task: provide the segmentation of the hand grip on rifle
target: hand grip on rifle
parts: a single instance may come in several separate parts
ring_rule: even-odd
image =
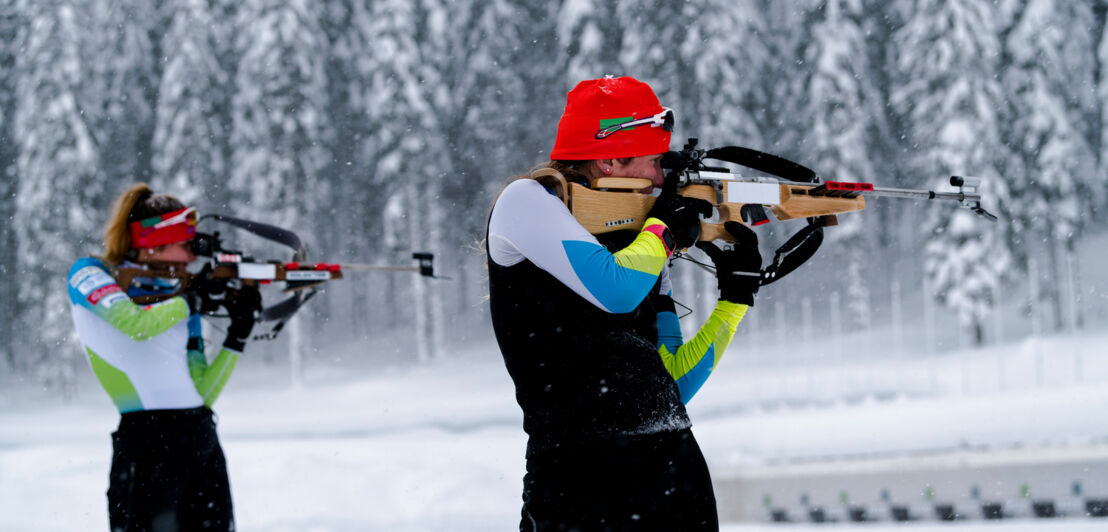
[[[201,271],[189,279],[187,286],[181,295],[189,306],[190,314],[211,314],[217,311],[226,294],[227,279],[214,278],[211,274],[211,267],[207,265]]]
[[[673,235],[678,249],[684,249],[694,244],[699,238],[701,229],[700,222],[701,217],[711,217],[713,205],[706,200],[679,195],[677,190],[678,182],[678,172],[671,172],[666,177],[660,194],[646,216],[658,219],[665,223]]]
[[[735,221],[727,221],[724,225],[725,229],[734,239],[734,247],[730,249],[722,249],[710,242],[697,242],[696,246],[707,254],[715,265],[720,299],[736,303],[752,306],[760,285],[761,279],[762,258],[759,251],[757,237],[753,230]]]
[[[236,351],[242,352],[255,324],[257,314],[262,309],[260,293],[255,286],[240,283],[237,287],[228,286],[226,296],[222,303],[231,320],[223,346]]]

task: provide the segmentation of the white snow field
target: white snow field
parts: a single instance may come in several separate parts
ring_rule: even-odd
[[[773,305],[757,306],[705,386],[688,406],[695,433],[711,468],[725,531],[961,532],[1108,531],[1108,518],[1085,517],[1085,501],[1108,498],[1108,269],[1108,234],[1092,239],[1084,249],[1082,293],[1086,322],[1079,331],[1035,336],[1015,301],[1002,326],[1010,340],[978,349],[929,349],[920,346],[913,329],[901,337],[881,329],[830,339],[774,338]],[[446,359],[421,365],[381,365],[371,344],[307,360],[302,387],[294,388],[275,344],[251,346],[215,408],[229,467],[238,529],[247,532],[430,531],[497,531],[518,529],[525,437],[512,386],[494,342],[470,340],[451,349]],[[77,389],[66,399],[31,380],[0,374],[0,532],[107,531],[105,490],[111,454],[110,437],[119,415],[90,372],[80,369]],[[1051,501],[1061,518],[1035,519],[1030,504]],[[1003,504],[1004,520],[983,520],[983,504]],[[935,506],[948,505],[962,520],[937,522]],[[918,520],[906,523],[891,522],[891,508],[898,505]],[[878,522],[849,523],[847,510],[860,508]],[[812,511],[820,511],[835,524],[808,523]],[[771,512],[782,511],[792,523],[770,523]]]
[[[1009,510],[1014,519],[987,521],[973,517],[957,522],[876,523],[820,525],[803,523],[773,524],[759,507],[767,489],[777,489],[772,506],[800,507],[788,490],[812,488],[810,504],[820,503],[819,480],[868,469],[895,480],[898,471],[982,467],[990,463],[1060,463],[1072,458],[1097,460],[1106,454],[1108,435],[1108,361],[1103,360],[1108,333],[1091,332],[934,356],[916,363],[902,358],[869,362],[859,367],[746,368],[741,348],[734,347],[688,409],[717,484],[725,531],[861,530],[965,531],[1108,530],[1108,520],[1080,517],[1040,520]],[[465,531],[510,530],[517,528],[525,438],[512,387],[494,344],[472,345],[445,361],[419,366],[379,370],[375,376],[354,378],[324,367],[310,366],[303,388],[290,390],[284,368],[247,358],[216,405],[222,441],[228,458],[238,527],[242,531]],[[0,398],[0,531],[107,530],[105,493],[111,452],[109,436],[119,417],[106,395],[87,374],[69,404],[20,382],[7,382]],[[1044,354],[1053,366],[1072,368],[1077,353],[1084,353],[1082,380],[1037,383],[1029,374]],[[1002,361],[1008,376],[1004,390],[997,387],[995,374],[966,368],[994,368]],[[918,493],[904,496],[893,486],[893,498],[916,506],[926,502]],[[874,505],[876,495],[856,492],[851,500]],[[1085,480],[1090,497],[1108,477]]]

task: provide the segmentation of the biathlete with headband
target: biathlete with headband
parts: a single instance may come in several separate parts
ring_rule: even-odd
[[[257,289],[247,286],[231,288],[226,280],[197,280],[183,295],[145,306],[132,302],[131,297],[174,293],[175,286],[160,278],[136,279],[131,286],[119,286],[113,274],[117,267],[184,268],[197,258],[189,247],[196,231],[196,212],[172,196],[155,194],[144,184],[134,185],[117,199],[105,229],[105,256],[79,258],[70,270],[67,285],[75,327],[93,371],[121,414],[118,430],[112,434],[113,454],[107,498],[111,531],[197,530],[234,531],[232,504],[225,460],[210,408],[230,376],[249,336],[262,301]],[[211,362],[205,357],[201,329],[201,313],[215,311],[221,304],[232,319],[222,348]]]
[[[583,80],[568,95],[548,164],[510,182],[497,198],[489,218],[486,242],[492,322],[507,369],[513,379],[528,438],[520,530],[718,530],[716,504],[707,465],[692,432],[685,406],[713,371],[758,291],[758,278],[731,274],[762,269],[754,232],[737,223],[726,226],[738,241],[734,249],[723,250],[710,243],[697,244],[713,259],[719,276],[720,300],[697,334],[685,343],[678,323],[666,263],[673,252],[698,243],[701,216],[711,215],[710,203],[677,195],[675,175],[664,177],[660,159],[669,147],[675,112],[662,106],[649,85],[628,77]],[[663,190],[640,230],[597,238],[577,223],[556,190],[548,189],[541,177],[555,169],[566,180],[589,186],[601,177],[644,177]]]

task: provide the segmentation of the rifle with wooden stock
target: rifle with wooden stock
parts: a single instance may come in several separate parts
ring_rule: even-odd
[[[880,187],[867,183],[824,180],[811,169],[778,156],[742,147],[729,146],[706,150],[696,149],[697,139],[691,137],[682,151],[665,153],[662,164],[670,180],[676,172],[679,194],[705,200],[713,204],[715,213],[710,219],[701,220],[701,241],[721,240],[729,241],[733,238],[724,228],[724,222],[735,221],[750,226],[758,226],[770,222],[769,212],[778,220],[806,219],[809,224],[792,236],[775,254],[774,262],[762,272],[762,284],[768,284],[790,272],[813,255],[822,240],[822,227],[837,225],[837,215],[866,209],[866,196],[953,201],[993,223],[998,219],[981,207],[980,178],[952,176],[949,182],[958,190],[948,192]],[[531,175],[558,193],[578,222],[591,233],[597,235],[627,229],[639,229],[657,198],[636,192],[652,186],[650,179],[614,177],[596,179],[591,188],[565,180],[558,171],[544,167]],[[710,160],[742,166],[767,175],[743,175]]]
[[[425,277],[438,278],[434,273],[432,252],[416,252],[411,255],[418,264],[411,266],[396,266],[353,264],[309,263],[306,256],[306,248],[299,236],[291,230],[271,225],[218,214],[209,214],[200,218],[200,222],[209,219],[224,223],[292,249],[292,260],[258,260],[240,251],[223,248],[220,232],[206,233],[197,232],[191,245],[194,255],[208,259],[201,270],[195,273],[169,265],[148,265],[144,268],[116,268],[115,273],[117,284],[125,290],[133,286],[141,286],[153,279],[169,281],[175,289],[171,292],[132,297],[136,303],[147,304],[165,300],[183,293],[192,283],[201,278],[227,280],[234,284],[254,286],[284,283],[281,292],[289,295],[278,303],[264,307],[256,320],[277,322],[270,332],[254,339],[274,339],[287,320],[318,292],[319,287],[328,281],[343,279],[343,271],[413,272]]]

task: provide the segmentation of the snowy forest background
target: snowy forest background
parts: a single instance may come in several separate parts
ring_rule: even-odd
[[[869,181],[885,186],[942,189],[952,174],[984,177],[985,208],[1001,218],[995,225],[953,207],[893,199],[872,201],[865,212],[841,216],[815,260],[787,280],[762,290],[754,323],[770,331],[802,326],[805,336],[893,328],[896,341],[925,342],[930,349],[1089,326],[1095,294],[1081,283],[1082,265],[1073,257],[1079,243],[1105,230],[1108,98],[1107,0],[826,0],[552,1],[344,0],[0,0],[0,372],[65,387],[85,363],[73,336],[64,287],[65,272],[76,258],[97,252],[110,202],[131,183],[142,180],[199,208],[294,228],[309,242],[313,261],[408,265],[411,251],[433,250],[442,281],[401,274],[350,274],[307,306],[274,347],[258,351],[276,364],[289,352],[295,368],[316,360],[342,364],[335,353],[361,353],[365,360],[426,360],[450,356],[452,347],[490,338],[481,240],[489,205],[506,178],[547,159],[566,92],[578,81],[607,74],[631,75],[648,82],[679,116],[674,148],[693,135],[705,146],[737,144],[793,158],[831,179]],[[716,295],[712,276],[678,265],[676,298],[699,311],[685,325],[696,327]],[[800,226],[776,222],[761,230],[764,257]],[[1028,328],[1004,330],[998,315],[1004,308],[1025,317]]]

